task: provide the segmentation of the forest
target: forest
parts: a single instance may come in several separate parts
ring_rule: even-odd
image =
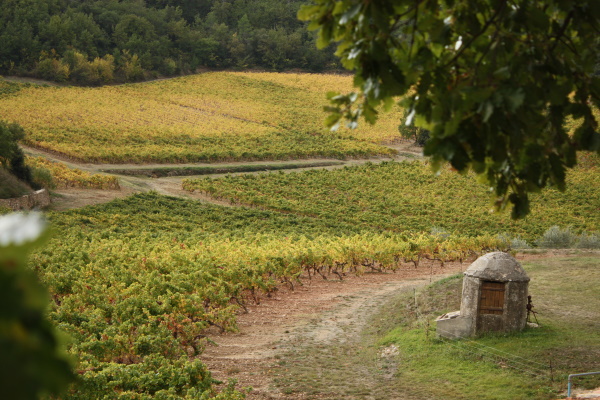
[[[204,69],[260,69],[274,71],[297,69],[314,72],[339,68],[339,62],[333,53],[333,47],[318,51],[315,44],[316,35],[306,29],[306,23],[298,20],[296,16],[302,2],[298,0],[199,0],[122,0],[73,1],[61,0],[12,0],[3,2],[3,11],[0,18],[0,74],[28,76],[83,85],[99,85],[116,82],[129,82],[190,73]]]

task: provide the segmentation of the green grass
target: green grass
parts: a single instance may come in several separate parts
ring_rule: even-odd
[[[530,290],[541,327],[507,335],[493,334],[471,340],[449,341],[435,339],[433,319],[445,312],[459,309],[461,276],[446,280],[423,290],[415,298],[406,294],[397,300],[399,313],[388,325],[397,324],[379,342],[381,346],[396,345],[400,348],[400,367],[397,379],[407,392],[429,398],[450,400],[466,399],[514,400],[521,399],[552,399],[565,390],[568,374],[597,370],[600,357],[600,300],[597,294],[597,287],[600,280],[600,259],[596,252],[565,258],[550,258],[524,264],[525,268],[531,278]],[[578,387],[594,388],[600,385],[600,377],[577,380]],[[390,320],[380,314],[379,319]]]
[[[19,197],[28,194],[32,192],[31,188],[30,188],[24,183],[19,180],[14,176],[0,166],[0,199],[6,199]]]

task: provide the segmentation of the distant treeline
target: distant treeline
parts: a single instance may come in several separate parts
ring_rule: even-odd
[[[338,62],[331,49],[320,51],[315,47],[315,37],[296,16],[302,0],[97,0],[3,0],[0,16],[0,74],[28,75],[60,82],[69,82],[86,85],[96,85],[113,82],[135,81],[160,76],[170,76],[193,72],[199,68],[221,69],[226,68],[248,69],[257,68],[272,70],[301,69],[315,72],[339,67]]]

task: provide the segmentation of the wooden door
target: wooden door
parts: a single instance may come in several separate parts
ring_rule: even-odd
[[[504,306],[505,283],[488,281],[482,281],[480,299],[479,314],[486,314],[503,315]]]

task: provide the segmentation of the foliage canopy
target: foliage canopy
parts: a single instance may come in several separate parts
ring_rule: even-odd
[[[315,71],[339,67],[332,51],[316,51],[314,36],[307,32],[303,23],[297,20],[296,14],[303,0],[289,0],[284,2],[277,0],[204,0],[200,1],[180,0],[105,0],[83,1],[53,0],[12,0],[2,2],[3,11],[0,18],[0,74],[33,75],[39,78],[85,85],[100,85],[111,82],[135,81],[160,75],[169,76],[192,72],[199,68],[234,68],[243,69],[255,67],[272,70],[299,68]]]
[[[33,186],[36,186],[33,181],[29,167],[25,165],[25,157],[23,151],[18,145],[18,141],[24,138],[25,135],[24,130],[21,126],[15,123],[7,123],[1,120],[0,121],[0,166],[6,169],[17,178],[24,182]]]
[[[355,86],[360,87],[360,94],[331,95],[332,105],[327,123],[333,127],[344,118],[353,126],[361,116],[373,124],[377,117],[376,107],[382,103],[391,106],[399,95],[404,97],[401,103],[410,110],[407,122],[432,131],[424,150],[438,168],[446,160],[461,173],[473,169],[494,192],[496,209],[503,209],[509,202],[513,204],[512,218],[524,217],[529,211],[528,194],[550,185],[564,191],[566,169],[576,165],[578,150],[600,151],[600,139],[591,105],[600,106],[600,77],[594,75],[600,42],[600,3],[594,0],[571,1],[565,0],[410,0],[313,0],[311,5],[304,6],[298,14],[301,19],[311,21],[310,28],[319,30],[318,44],[322,47],[337,41],[337,54],[345,67],[355,72]],[[575,121],[576,128],[571,135],[565,127],[565,121]]]

